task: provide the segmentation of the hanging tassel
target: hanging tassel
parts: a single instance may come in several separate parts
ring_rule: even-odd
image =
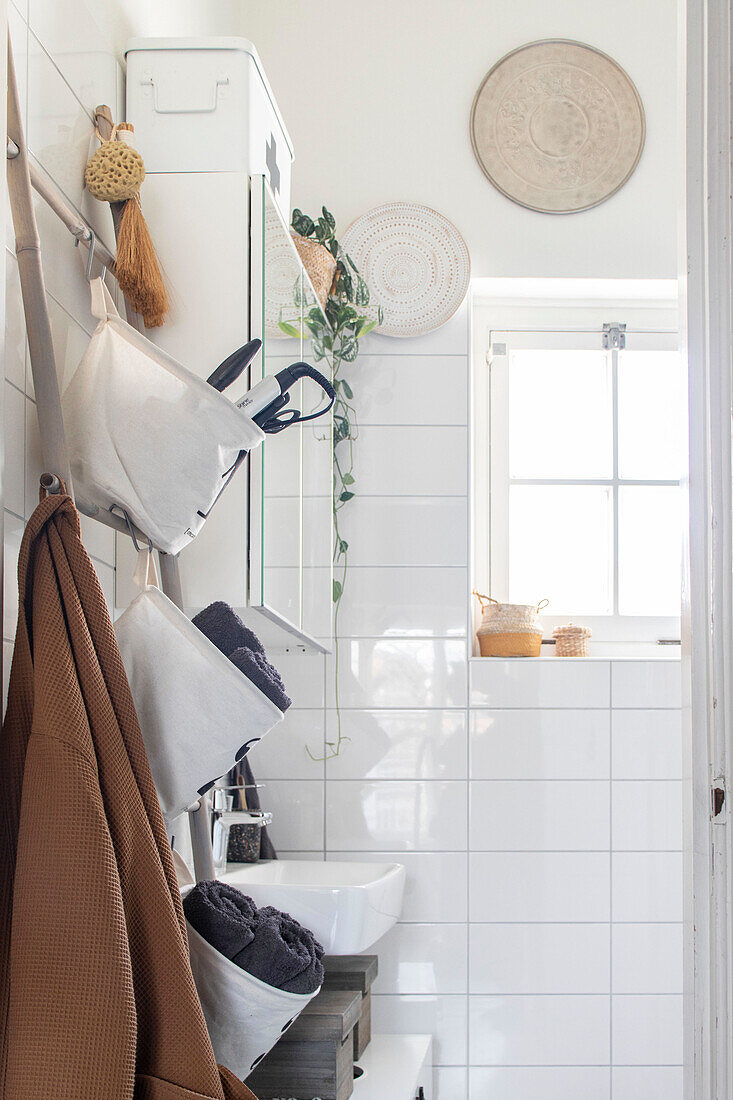
[[[116,277],[121,288],[134,310],[142,315],[146,328],[162,326],[169,308],[169,301],[159,262],[142,212],[139,194],[125,203],[119,228],[117,247]]]

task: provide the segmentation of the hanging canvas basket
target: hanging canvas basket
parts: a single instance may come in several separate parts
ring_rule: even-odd
[[[523,605],[503,603],[474,591],[481,606],[482,618],[477,634],[481,656],[509,657],[540,656],[543,630],[538,616],[540,611],[550,602],[544,599],[537,605]]]

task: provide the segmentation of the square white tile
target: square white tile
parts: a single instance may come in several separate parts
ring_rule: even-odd
[[[250,750],[249,757],[251,766],[258,779],[322,779],[324,774],[324,716],[322,710],[296,709],[292,707],[285,713],[284,720]]]
[[[350,738],[340,755],[327,762],[326,771],[328,779],[465,779],[467,771],[466,711],[434,710],[346,710],[341,712],[341,733]],[[337,733],[337,715],[335,711],[327,711],[327,739],[335,740]]]
[[[472,1065],[562,1065],[603,1065],[609,1062],[609,996],[470,996],[469,1001],[469,1039]]]
[[[610,934],[608,925],[597,924],[471,924],[470,929],[469,972],[471,994],[600,994],[610,992]]]
[[[115,104],[116,96],[117,63],[112,42],[104,33],[93,16],[94,5],[89,5],[82,0],[65,0],[61,6],[47,0],[30,4],[29,19],[31,28],[80,100],[90,112],[99,103]]]
[[[371,497],[354,499],[353,506],[344,511],[341,525],[342,535],[350,544],[349,558],[351,566],[432,566],[465,567],[467,562],[467,506],[465,498],[449,497],[434,500],[428,497]]]
[[[326,795],[327,849],[332,852],[351,850],[435,851],[466,850],[466,818],[465,783],[436,781],[413,782],[395,781],[359,782],[340,780],[328,782]]]
[[[25,518],[29,518],[39,502],[39,481],[43,468],[36,403],[29,398],[24,398],[25,406],[25,481],[24,502]]]
[[[512,852],[474,853],[470,853],[470,903],[469,918],[473,921],[567,922],[590,921],[608,921],[610,917],[610,857],[608,853],[562,852]]]
[[[397,424],[438,425],[465,425],[467,421],[467,397],[468,363],[466,355],[371,355],[362,353],[353,368],[347,368],[346,377],[358,397],[359,419],[360,426]],[[445,385],[446,376],[451,378],[450,386]]]
[[[612,927],[613,989],[615,994],[675,994],[683,992],[683,924],[663,924],[643,923],[639,924],[617,924]]]
[[[618,1066],[612,1070],[613,1094],[614,1100],[683,1100],[683,1067],[660,1067],[646,1066],[640,1067]]]
[[[4,381],[4,504],[6,508],[20,516],[24,516],[25,456],[25,409],[26,399],[23,393],[6,381]]]
[[[80,516],[82,541],[89,555],[93,558],[103,562],[113,569],[115,565],[115,533],[113,529],[107,527],[102,523],[81,514]]]
[[[613,1061],[615,1065],[681,1065],[683,1060],[683,1015],[682,996],[653,995],[622,996],[612,997]]]
[[[463,996],[428,996],[385,996],[380,995],[372,997],[372,1028],[374,1033],[401,1034],[431,1034],[433,1038],[433,1058],[435,1066],[465,1066],[467,1058],[467,998]]]
[[[667,780],[663,781],[615,781],[612,785],[612,810],[613,814],[612,837],[614,850],[679,850],[682,846],[682,785],[680,781]]]
[[[613,894],[612,919],[617,922],[675,922],[683,920],[683,898],[682,853],[656,852],[624,852],[614,854],[612,858],[613,878]]]
[[[375,640],[342,639],[339,643],[339,695],[341,707],[358,709],[383,708],[444,708],[465,706],[467,691],[466,642],[455,640],[381,638]],[[327,698],[329,707],[335,706],[333,666],[333,656],[327,658]]]
[[[525,659],[484,658],[471,661],[471,705],[477,707],[508,708],[566,708],[571,709],[608,708],[610,696],[610,663],[601,661],[562,661],[549,658]]]
[[[474,710],[471,715],[471,778],[476,779],[603,779],[609,775],[609,716],[606,710]]]
[[[270,655],[284,682],[287,693],[292,700],[293,707],[302,708],[315,708],[322,707],[324,703],[325,663],[323,655],[315,652],[294,652],[288,653],[274,652]],[[252,619],[248,619],[248,625],[258,633],[258,624]]]
[[[567,1066],[563,1067],[470,1067],[469,1100],[540,1100],[610,1100],[610,1073],[608,1068]],[[640,1100],[644,1094],[640,1094],[633,1099]]]
[[[327,859],[373,862],[399,862],[406,867],[406,879],[401,918],[402,922],[462,922],[467,920],[467,895],[468,889],[467,852],[358,852],[341,851],[327,854]]]
[[[8,689],[13,651],[13,643],[8,641],[3,641],[3,716],[4,716],[7,703]]]
[[[365,353],[371,355],[433,355],[438,356],[467,354],[469,350],[470,330],[470,308],[468,298],[450,319],[438,329],[420,336],[405,338],[392,337],[374,333],[365,338],[362,345]]]
[[[612,667],[612,706],[620,708],[678,708],[681,704],[681,686],[682,680],[681,665],[679,661],[660,660],[658,661],[614,661]]]
[[[4,547],[3,570],[3,638],[9,640],[15,640],[18,613],[18,557],[24,529],[24,523],[13,515],[6,511],[4,515]]]
[[[372,988],[372,994],[459,994],[467,992],[467,929],[465,924],[396,924],[369,952],[379,954],[379,972]]]
[[[571,782],[557,780],[543,781],[472,781],[470,787],[470,847],[474,850],[530,850],[541,851],[564,850],[601,850],[609,848],[609,784],[603,781]]]
[[[612,711],[612,772],[614,779],[682,779],[682,769],[681,710],[630,710]]]
[[[467,628],[466,600],[467,573],[464,568],[425,567],[421,568],[363,567],[350,568],[339,613],[340,633],[342,637],[419,636],[452,636],[465,637]]]
[[[433,1070],[434,1092],[434,1100],[467,1100],[468,1078],[468,1070],[464,1067],[439,1067]]]
[[[26,354],[26,333],[25,322],[17,261],[14,254],[6,251],[5,258],[6,286],[5,309],[5,378],[21,391],[25,389]]]
[[[270,779],[265,790],[260,791],[260,799],[263,810],[273,811],[273,823],[269,830],[275,849],[300,850],[322,850],[324,833],[324,785],[322,781],[304,780],[274,780]]]
[[[467,431],[465,427],[417,426],[364,426],[360,425],[359,434],[354,447],[359,493],[371,496],[413,495],[446,496],[463,496],[467,490]]]

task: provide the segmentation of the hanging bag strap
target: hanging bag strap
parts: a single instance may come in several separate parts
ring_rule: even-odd
[[[156,569],[153,551],[147,547],[138,549],[136,564],[133,576],[133,582],[141,591],[147,587],[152,586],[158,588],[160,587]]]
[[[91,310],[92,314],[97,320],[104,321],[110,318],[119,319],[120,316],[110,292],[103,278],[99,277],[90,280]]]

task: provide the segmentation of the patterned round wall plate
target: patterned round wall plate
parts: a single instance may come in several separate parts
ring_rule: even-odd
[[[457,310],[467,294],[470,277],[470,258],[466,244],[457,230],[445,217],[428,207],[416,203],[396,202],[376,207],[353,222],[344,235],[341,245],[355,263],[370,289],[372,304],[382,306],[383,320],[378,332],[389,336],[410,337],[427,333],[443,325]]]
[[[607,55],[582,43],[563,40],[548,40],[525,45],[503,57],[486,75],[474,99],[470,124],[473,149],[480,166],[493,185],[507,197],[528,208],[549,213],[568,213],[587,209],[608,199],[628,180],[639,162],[645,140],[645,116],[639,93],[627,73]]]

